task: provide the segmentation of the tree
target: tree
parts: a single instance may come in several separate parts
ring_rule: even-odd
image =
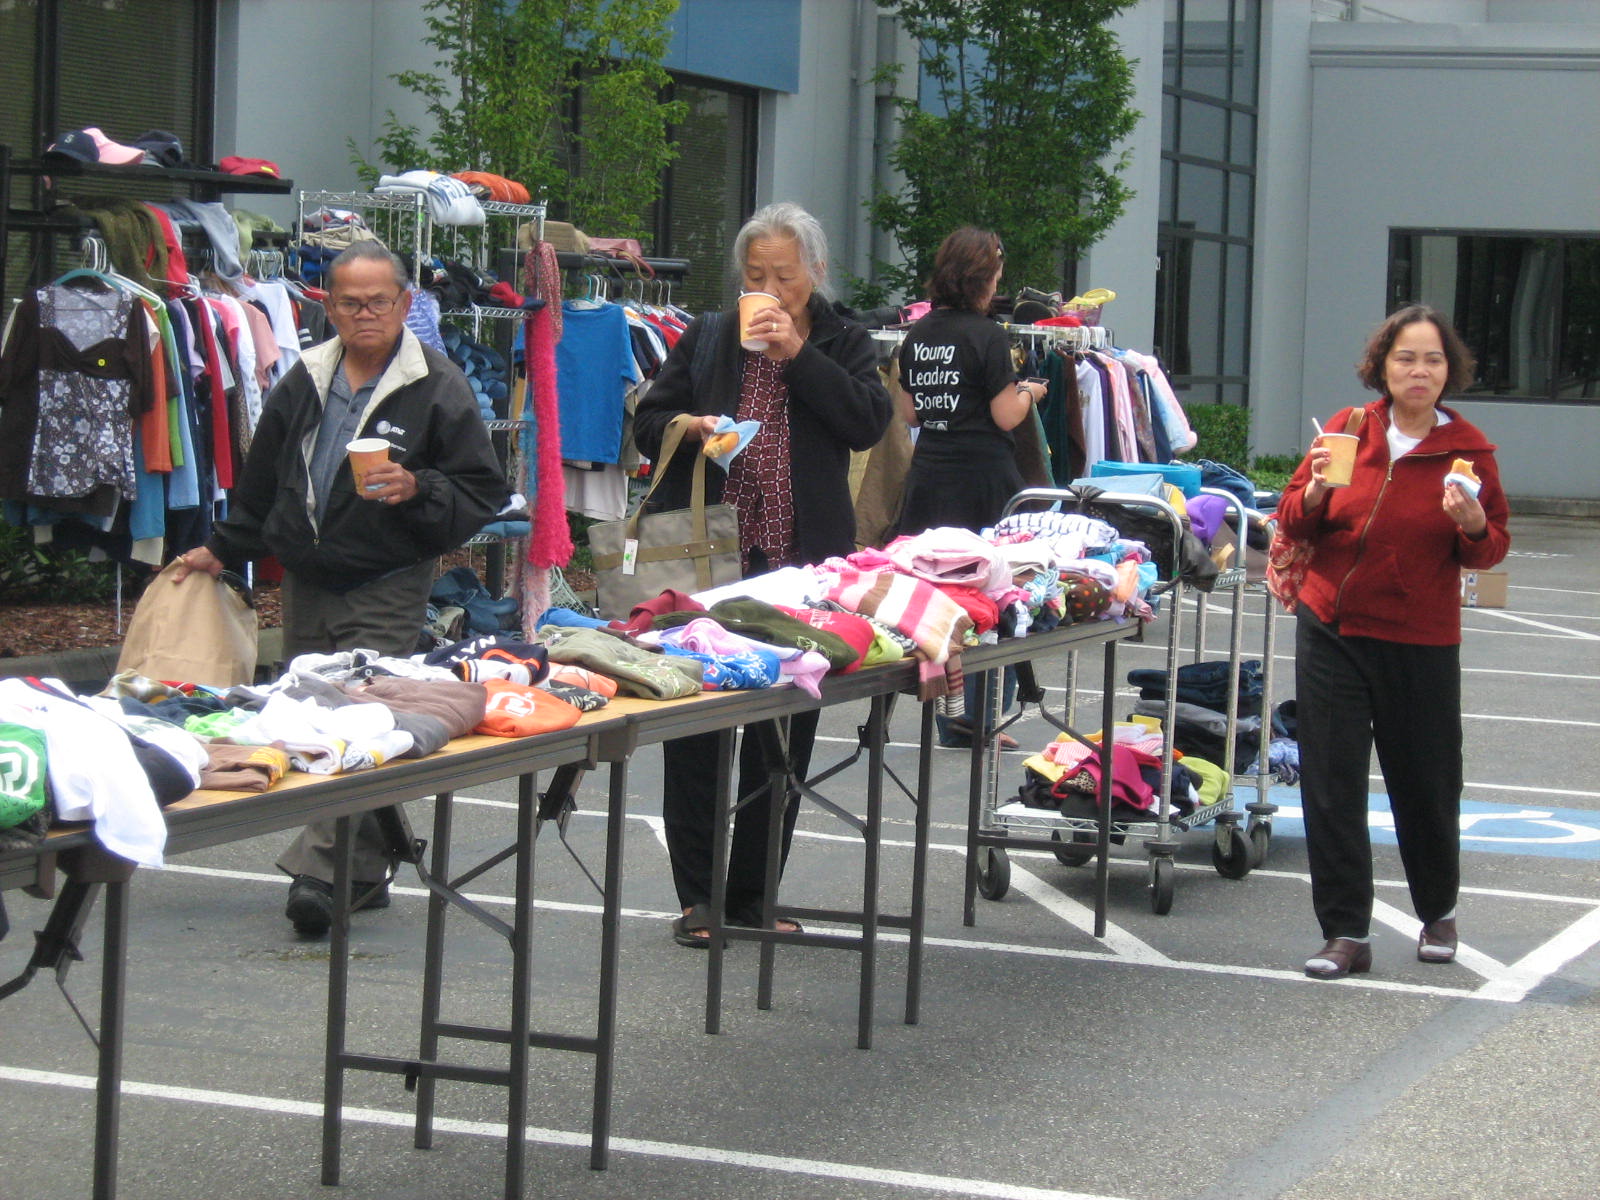
[[[1128,107],[1133,94],[1132,67],[1103,23],[1130,5],[1127,0],[877,0],[917,42],[923,97],[898,97],[899,139],[888,159],[906,181],[897,195],[880,190],[867,205],[873,225],[895,237],[906,264],[873,263],[886,296],[920,294],[938,246],[949,232],[966,223],[994,230],[1003,237],[1008,285],[1054,289],[1067,261],[1080,255],[1117,219],[1133,193],[1118,177],[1126,168],[1127,153],[1107,161],[1115,144],[1132,132],[1140,115]],[[894,79],[900,66],[890,63],[879,79]]]
[[[427,42],[439,53],[431,70],[406,70],[391,77],[424,100],[435,127],[426,135],[416,126],[403,124],[390,109],[378,145],[388,169],[489,170],[523,183],[535,197],[546,196],[554,211],[595,232],[613,236],[640,236],[663,169],[677,153],[667,129],[685,115],[686,105],[661,99],[670,78],[662,64],[669,40],[667,22],[679,6],[675,0],[427,0]],[[364,176],[374,182],[378,169],[355,157]]]

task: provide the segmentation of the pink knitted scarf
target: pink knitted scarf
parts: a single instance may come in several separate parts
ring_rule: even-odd
[[[531,635],[533,620],[549,606],[549,568],[567,566],[574,551],[567,522],[561,456],[555,348],[551,309],[561,302],[555,296],[525,322],[525,360],[529,376],[532,431],[537,443],[528,482],[533,492],[532,519],[524,573],[524,626]]]

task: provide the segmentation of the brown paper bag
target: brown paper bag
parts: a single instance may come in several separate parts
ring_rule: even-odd
[[[192,571],[182,583],[174,584],[171,577],[179,564],[175,559],[147,586],[130,621],[117,666],[118,673],[130,670],[151,679],[205,684],[222,687],[254,682],[257,654],[257,620],[249,594],[237,577],[223,573],[240,584],[237,588],[202,571]]]

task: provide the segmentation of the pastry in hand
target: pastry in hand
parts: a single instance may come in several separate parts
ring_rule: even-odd
[[[736,448],[739,444],[740,436],[737,430],[730,430],[715,434],[705,440],[701,452],[708,458],[716,458],[728,453]]]
[[[1474,470],[1472,461],[1457,457],[1453,460],[1450,470],[1444,478],[1444,483],[1448,485],[1454,483],[1474,498],[1478,496],[1481,486],[1481,481]]]

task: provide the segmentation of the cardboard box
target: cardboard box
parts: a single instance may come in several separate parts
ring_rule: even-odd
[[[1462,570],[1461,575],[1461,606],[1469,607],[1505,608],[1507,604],[1508,573],[1504,571],[1474,571]]]

